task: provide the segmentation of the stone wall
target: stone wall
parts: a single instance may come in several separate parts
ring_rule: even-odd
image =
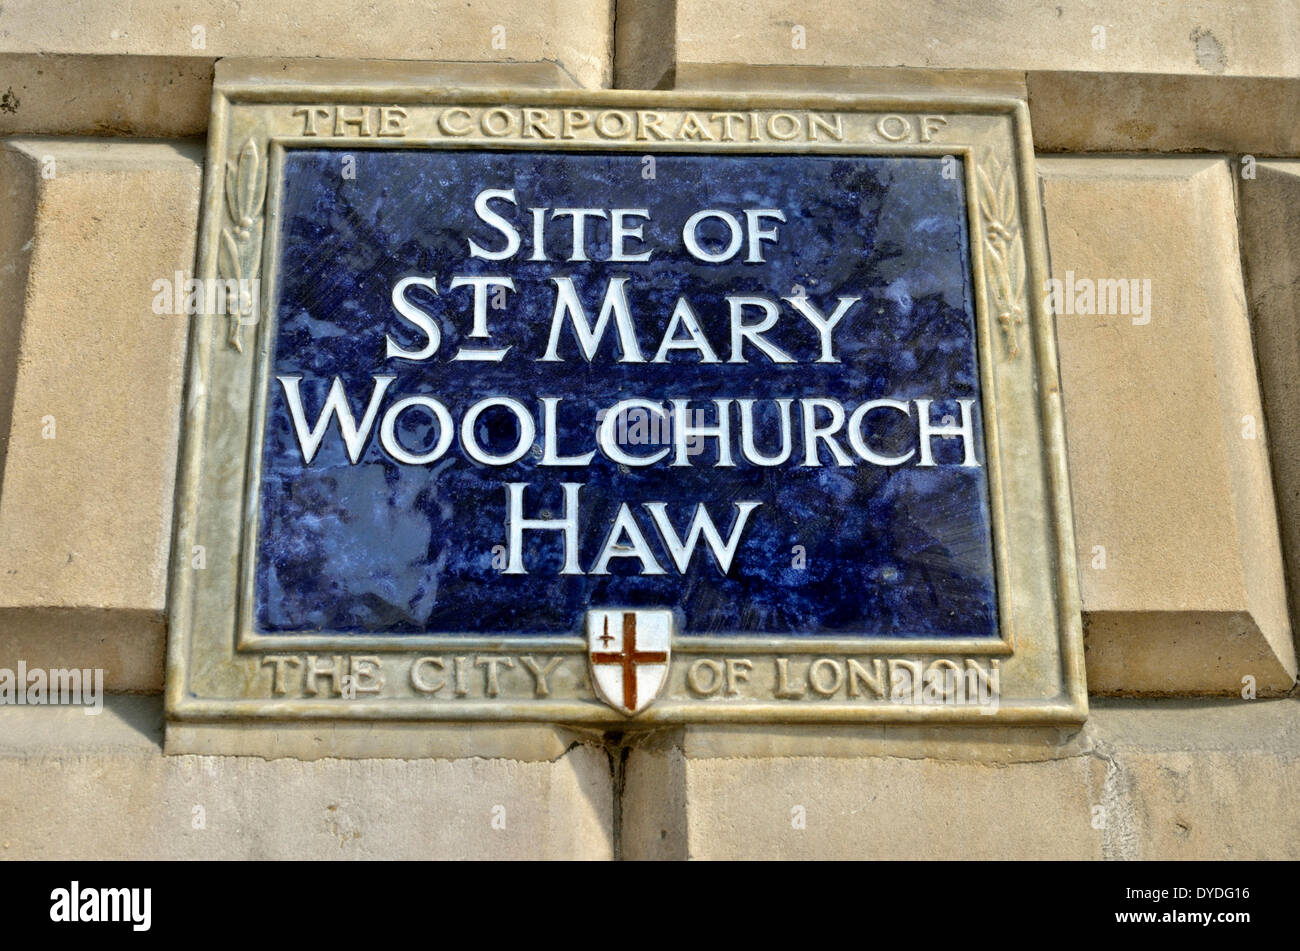
[[[847,0],[567,0],[289,4],[183,0],[163,6],[17,0],[0,8],[0,488],[0,667],[104,667],[112,695],[102,716],[55,708],[0,708],[0,855],[16,857],[881,857],[1294,858],[1300,855],[1300,732],[1293,606],[1300,589],[1300,41],[1300,6],[1285,0],[1238,5]],[[541,756],[431,760],[163,756],[160,743],[166,584],[186,336],[184,319],[152,313],[153,281],[193,271],[208,106],[215,63],[273,56],[301,76],[402,69],[432,84],[864,92],[1009,93],[1029,99],[1053,277],[1062,280],[1136,279],[1150,294],[1127,314],[1057,316],[1093,716],[1083,730],[699,728],[618,737],[552,731]]]

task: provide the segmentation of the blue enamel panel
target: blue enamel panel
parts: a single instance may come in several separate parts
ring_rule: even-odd
[[[672,607],[683,636],[710,634],[997,637],[997,614],[982,419],[975,419],[976,467],[962,466],[962,439],[932,438],[935,466],[837,465],[823,446],[820,466],[806,466],[797,424],[793,459],[770,469],[746,462],[733,432],[734,467],[719,469],[716,440],[704,440],[688,466],[619,467],[600,453],[585,467],[541,467],[542,396],[560,398],[560,453],[592,451],[597,413],[620,399],[757,399],[760,450],[779,447],[775,399],[829,398],[851,409],[867,399],[931,400],[935,425],[980,395],[964,191],[961,177],[944,176],[941,158],[808,155],[658,155],[652,170],[641,155],[507,151],[355,150],[355,176],[343,175],[343,152],[290,150],[283,168],[273,374],[299,377],[306,418],[314,424],[335,376],[343,380],[354,416],[361,419],[377,375],[393,375],[382,408],[408,395],[433,395],[459,420],[470,405],[487,396],[512,396],[535,413],[539,446],[514,465],[493,468],[470,460],[457,437],[444,457],[428,465],[400,465],[382,448],[377,419],[354,465],[334,421],[309,465],[304,459],[281,384],[269,381],[255,574],[255,626],[264,632],[578,634],[588,606]],[[666,363],[651,363],[679,295],[687,299],[721,361],[732,355],[726,294],[788,296],[802,292],[826,314],[841,295],[862,297],[834,333],[836,363],[817,363],[818,333],[786,303],[769,339],[799,361],[775,364],[750,345],[745,363],[702,364],[696,351],[675,351]],[[630,506],[665,575],[645,575],[637,558],[612,558],[608,575],[561,575],[563,541],[556,532],[524,533],[524,575],[503,574],[508,482],[526,482],[526,515],[558,517],[564,505],[561,482],[582,483],[580,567],[588,572],[599,557],[620,502]],[[557,290],[553,277],[572,277],[593,320],[609,279],[623,276],[645,363],[620,363],[612,326],[589,364],[569,328],[561,335],[560,362],[544,362]],[[781,208],[787,217],[761,263],[702,263],[683,249],[681,225],[699,209]],[[608,262],[608,227],[597,221],[587,231],[589,262],[569,262],[570,220],[551,221],[548,261],[531,261],[531,208],[647,208],[642,248],[655,249],[648,263]],[[740,500],[758,500],[726,575],[702,549],[680,575],[643,503],[663,501],[680,537],[699,502],[727,536]],[[440,322],[442,346],[429,360],[386,359],[385,335],[415,351],[425,339],[392,305],[393,284],[408,275],[435,276],[439,294],[413,290],[408,297]],[[515,190],[519,208],[495,201],[490,207],[515,219],[524,240],[520,254],[502,262],[470,257],[468,240],[499,250],[505,238],[475,215],[474,197],[485,188]],[[471,288],[447,288],[453,275],[508,275],[516,289],[489,311],[491,340],[470,339]],[[879,453],[904,454],[918,442],[914,412],[875,412],[870,442]],[[438,429],[425,411],[401,414],[396,437],[413,453],[436,442]],[[482,441],[502,453],[514,443],[515,425],[502,410],[479,418]],[[499,363],[452,361],[460,347],[512,347]],[[716,219],[700,229],[705,248],[721,248],[725,234]]]

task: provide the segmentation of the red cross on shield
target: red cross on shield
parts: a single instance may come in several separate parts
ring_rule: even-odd
[[[588,655],[594,689],[598,696],[610,706],[629,716],[644,710],[656,699],[668,677],[673,618],[669,610],[601,609],[587,611]]]

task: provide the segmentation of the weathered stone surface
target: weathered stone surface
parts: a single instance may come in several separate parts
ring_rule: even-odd
[[[1053,152],[1214,151],[1271,155],[1300,152],[1300,78],[1243,77],[1081,72],[1044,72],[1028,74],[1029,103],[1036,149]]]
[[[677,0],[616,0],[614,74],[614,84],[617,88],[648,89],[671,88],[675,66],[674,23]]]
[[[66,4],[55,17],[39,2],[0,6],[0,134],[123,135],[177,138],[202,135],[207,127],[215,63],[236,59],[273,58],[278,65],[302,61],[326,67],[318,75],[360,83],[378,63],[401,63],[427,77],[431,87],[484,85],[609,86],[613,77],[612,0],[574,0],[516,5],[388,0],[359,9],[344,4],[303,14],[294,4],[262,3],[234,9],[216,0],[200,0],[128,11],[94,0]]]
[[[1011,71],[955,69],[940,70],[897,68],[819,67],[719,65],[702,74],[690,71],[674,77],[673,88],[681,90],[699,90],[747,92],[760,91],[790,94],[806,93],[833,93],[882,95],[985,96],[1004,96],[1026,98],[1025,74]]]
[[[1287,0],[1268,0],[1252,5],[1249,17],[1232,7],[1170,2],[1137,5],[1118,0],[1100,0],[1086,5],[1010,4],[982,0],[960,4],[906,0],[850,0],[792,5],[781,0],[678,0],[674,27],[678,73],[734,63],[816,66],[902,66],[928,68],[1114,71],[1224,76],[1300,76],[1300,15]]]
[[[1028,89],[1036,147],[1046,151],[1208,150],[1271,156],[1300,154],[1300,18],[1289,0],[1237,7],[1171,1],[1073,6],[873,0],[792,5],[769,0],[623,2],[613,37],[607,0],[513,5],[386,0],[374,6],[229,5],[212,0],[147,5],[21,0],[0,10],[0,135],[201,136],[206,127],[214,60],[293,56],[320,81],[383,75],[378,59],[398,60],[433,84],[607,85],[684,88],[1018,94]],[[1269,456],[1294,602],[1300,583],[1300,160],[1260,161],[1255,181],[1221,158],[1040,160],[1055,276],[1151,279],[1156,297],[1150,325],[1065,314],[1059,324],[1093,692],[1238,693],[1247,674],[1262,694],[1286,691],[1295,672],[1267,462]],[[117,689],[156,690],[162,685],[163,599],[184,321],[150,314],[151,281],[191,267],[201,165],[199,149],[148,143],[17,140],[0,148],[0,666],[104,666]],[[639,740],[623,762],[619,839],[625,858],[820,857],[1300,858],[1300,709],[1295,701],[1099,700],[1083,731],[696,728]],[[612,857],[615,785],[606,753],[563,731],[498,736],[492,759],[331,759],[368,741],[297,726],[247,758],[161,754],[158,699],[116,697],[98,719],[74,710],[0,708],[0,855],[7,858]],[[1244,440],[1243,418],[1261,419],[1253,358],[1269,426]],[[1235,184],[1246,282],[1236,273]],[[43,416],[56,416],[57,439],[41,440]],[[1106,49],[1093,48],[1093,26],[1106,25]],[[505,26],[505,49],[492,48],[494,25]],[[41,179],[45,156],[55,158],[56,178]],[[465,730],[463,753],[483,740]]]
[[[214,66],[214,78],[217,83],[241,82],[273,86],[280,84],[310,85],[314,87],[382,85],[413,85],[434,88],[537,86],[542,87],[573,87],[577,85],[573,77],[554,62],[431,62],[400,60],[348,60],[247,56],[220,59]]]
[[[950,83],[955,74],[1000,73],[1028,81],[1036,147],[1051,151],[1235,151],[1269,155],[1294,154],[1300,141],[1300,16],[1287,0],[1269,0],[1243,16],[1231,8],[1169,1],[1140,5],[1111,0],[1085,5],[1011,5],[986,1],[955,4],[886,0],[791,4],[778,0],[679,1],[650,16],[646,4],[624,2],[619,6],[616,71],[619,85],[646,89],[665,82],[681,89],[760,88],[889,91],[888,71],[900,68],[912,79],[914,92]]]
[[[1261,696],[1290,690],[1296,670],[1261,407],[1238,257],[1231,170],[1220,157],[1180,158],[1049,158],[1040,160],[1053,277],[1063,282],[1109,280],[1150,281],[1150,310],[1131,314],[1058,314],[1057,321],[1084,614],[1089,688],[1094,693],[1237,694],[1250,676]]]
[[[207,126],[213,75],[213,60],[178,56],[91,56],[0,53],[0,134],[117,135],[164,137],[202,136]]]
[[[531,763],[558,759],[580,734],[547,724],[391,722],[380,725],[365,721],[335,722],[300,720],[276,724],[273,730],[251,729],[246,721],[210,722],[169,722],[165,730],[164,751],[169,754],[257,756],[268,759],[285,758],[313,760],[332,758],[424,758],[455,759],[471,757],[514,760]],[[581,733],[589,741],[598,734]]]
[[[1059,746],[1022,744],[1015,730],[988,731],[971,744],[927,744],[915,736],[867,755],[823,755],[750,756],[759,732],[694,728],[641,741],[627,753],[623,776],[621,846],[625,858],[933,858],[1294,859],[1300,856],[1300,818],[1292,808],[1300,772],[1300,701],[1097,701],[1088,725]],[[156,698],[113,697],[98,718],[73,708],[0,709],[0,856],[7,858],[612,858],[613,788],[609,756],[596,747],[574,742],[552,760],[524,763],[505,759],[269,761],[254,757],[162,756],[158,747],[162,715]]]
[[[1242,178],[1238,187],[1243,258],[1268,424],[1282,539],[1287,558],[1292,605],[1300,596],[1300,345],[1300,226],[1300,160],[1258,162],[1254,178]]]
[[[1300,701],[1290,698],[1271,701],[1109,701],[1096,702],[1089,730],[1095,756],[1101,758],[1108,769],[1101,802],[1106,807],[1104,837],[1106,857],[1115,859],[1234,860],[1252,859],[1293,860],[1300,856],[1294,803],[1300,783]]]
[[[153,313],[154,281],[192,273],[202,155],[196,146],[164,143],[27,138],[4,141],[5,269],[0,275],[4,336],[15,343],[11,399],[0,399],[7,445],[0,495],[0,666],[13,667],[20,659],[37,666],[104,667],[109,686],[122,690],[160,690],[166,573],[187,319]]]
[[[622,841],[625,858],[756,859],[908,859],[1101,857],[1101,838],[1089,825],[1090,806],[1099,794],[1104,771],[1098,762],[1084,757],[1047,763],[993,765],[877,757],[854,759],[810,757],[689,759],[679,749],[662,752],[632,752],[627,767]],[[1004,810],[1015,801],[1015,822]]]
[[[246,757],[163,756],[158,747],[162,713],[157,698],[115,697],[98,717],[73,708],[0,708],[0,857],[9,859],[162,858],[242,859],[363,858],[410,859],[609,859],[612,855],[612,785],[608,757],[601,750],[575,742],[553,760],[526,763],[502,759],[412,760],[392,759],[303,761]]]
[[[731,750],[713,730],[689,728],[670,740],[633,748],[626,758],[621,837],[624,858],[990,859],[995,858],[1110,859],[1296,858],[1300,820],[1292,806],[1300,769],[1300,702],[1286,701],[1100,701],[1077,738],[1056,750],[1000,749],[991,735],[980,744],[978,759],[954,746],[926,748],[908,740],[890,753],[865,756],[796,755],[751,757],[745,752],[758,739],[753,729]]]
[[[204,135],[208,124],[214,73],[236,67],[258,66],[258,80],[273,82],[292,72],[306,82],[357,84],[373,78],[415,78],[431,87],[518,86],[570,87],[578,84],[573,76],[553,61],[530,63],[423,63],[412,61],[267,59],[263,58],[210,60],[193,57],[0,54],[0,134],[106,135],[179,138]]]
[[[219,0],[182,0],[164,5],[124,6],[99,0],[75,0],[61,5],[56,16],[41,0],[17,0],[0,9],[0,52],[195,58],[209,62],[227,56],[305,57],[513,63],[518,62],[555,62],[574,77],[576,84],[594,87],[609,85],[612,74],[612,5],[610,0],[546,0],[508,4],[475,0],[386,0],[360,5],[338,0],[313,5],[310,10],[282,0],[233,7]]]

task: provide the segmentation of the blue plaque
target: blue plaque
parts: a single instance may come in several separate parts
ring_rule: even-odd
[[[672,608],[680,634],[996,638],[997,610],[964,186],[939,157],[720,155],[358,150],[346,176],[336,150],[290,152],[283,170],[272,392],[265,408],[255,618],[263,632],[555,634],[580,631],[590,605]],[[391,419],[396,456],[380,437],[392,405],[415,400]],[[515,529],[511,523],[567,519],[578,527]],[[599,444],[600,424],[617,414],[609,447]],[[325,409],[331,388],[340,384],[346,404]],[[681,557],[697,517],[705,530]],[[468,441],[463,420],[483,402]],[[366,421],[350,447],[343,433]]]

